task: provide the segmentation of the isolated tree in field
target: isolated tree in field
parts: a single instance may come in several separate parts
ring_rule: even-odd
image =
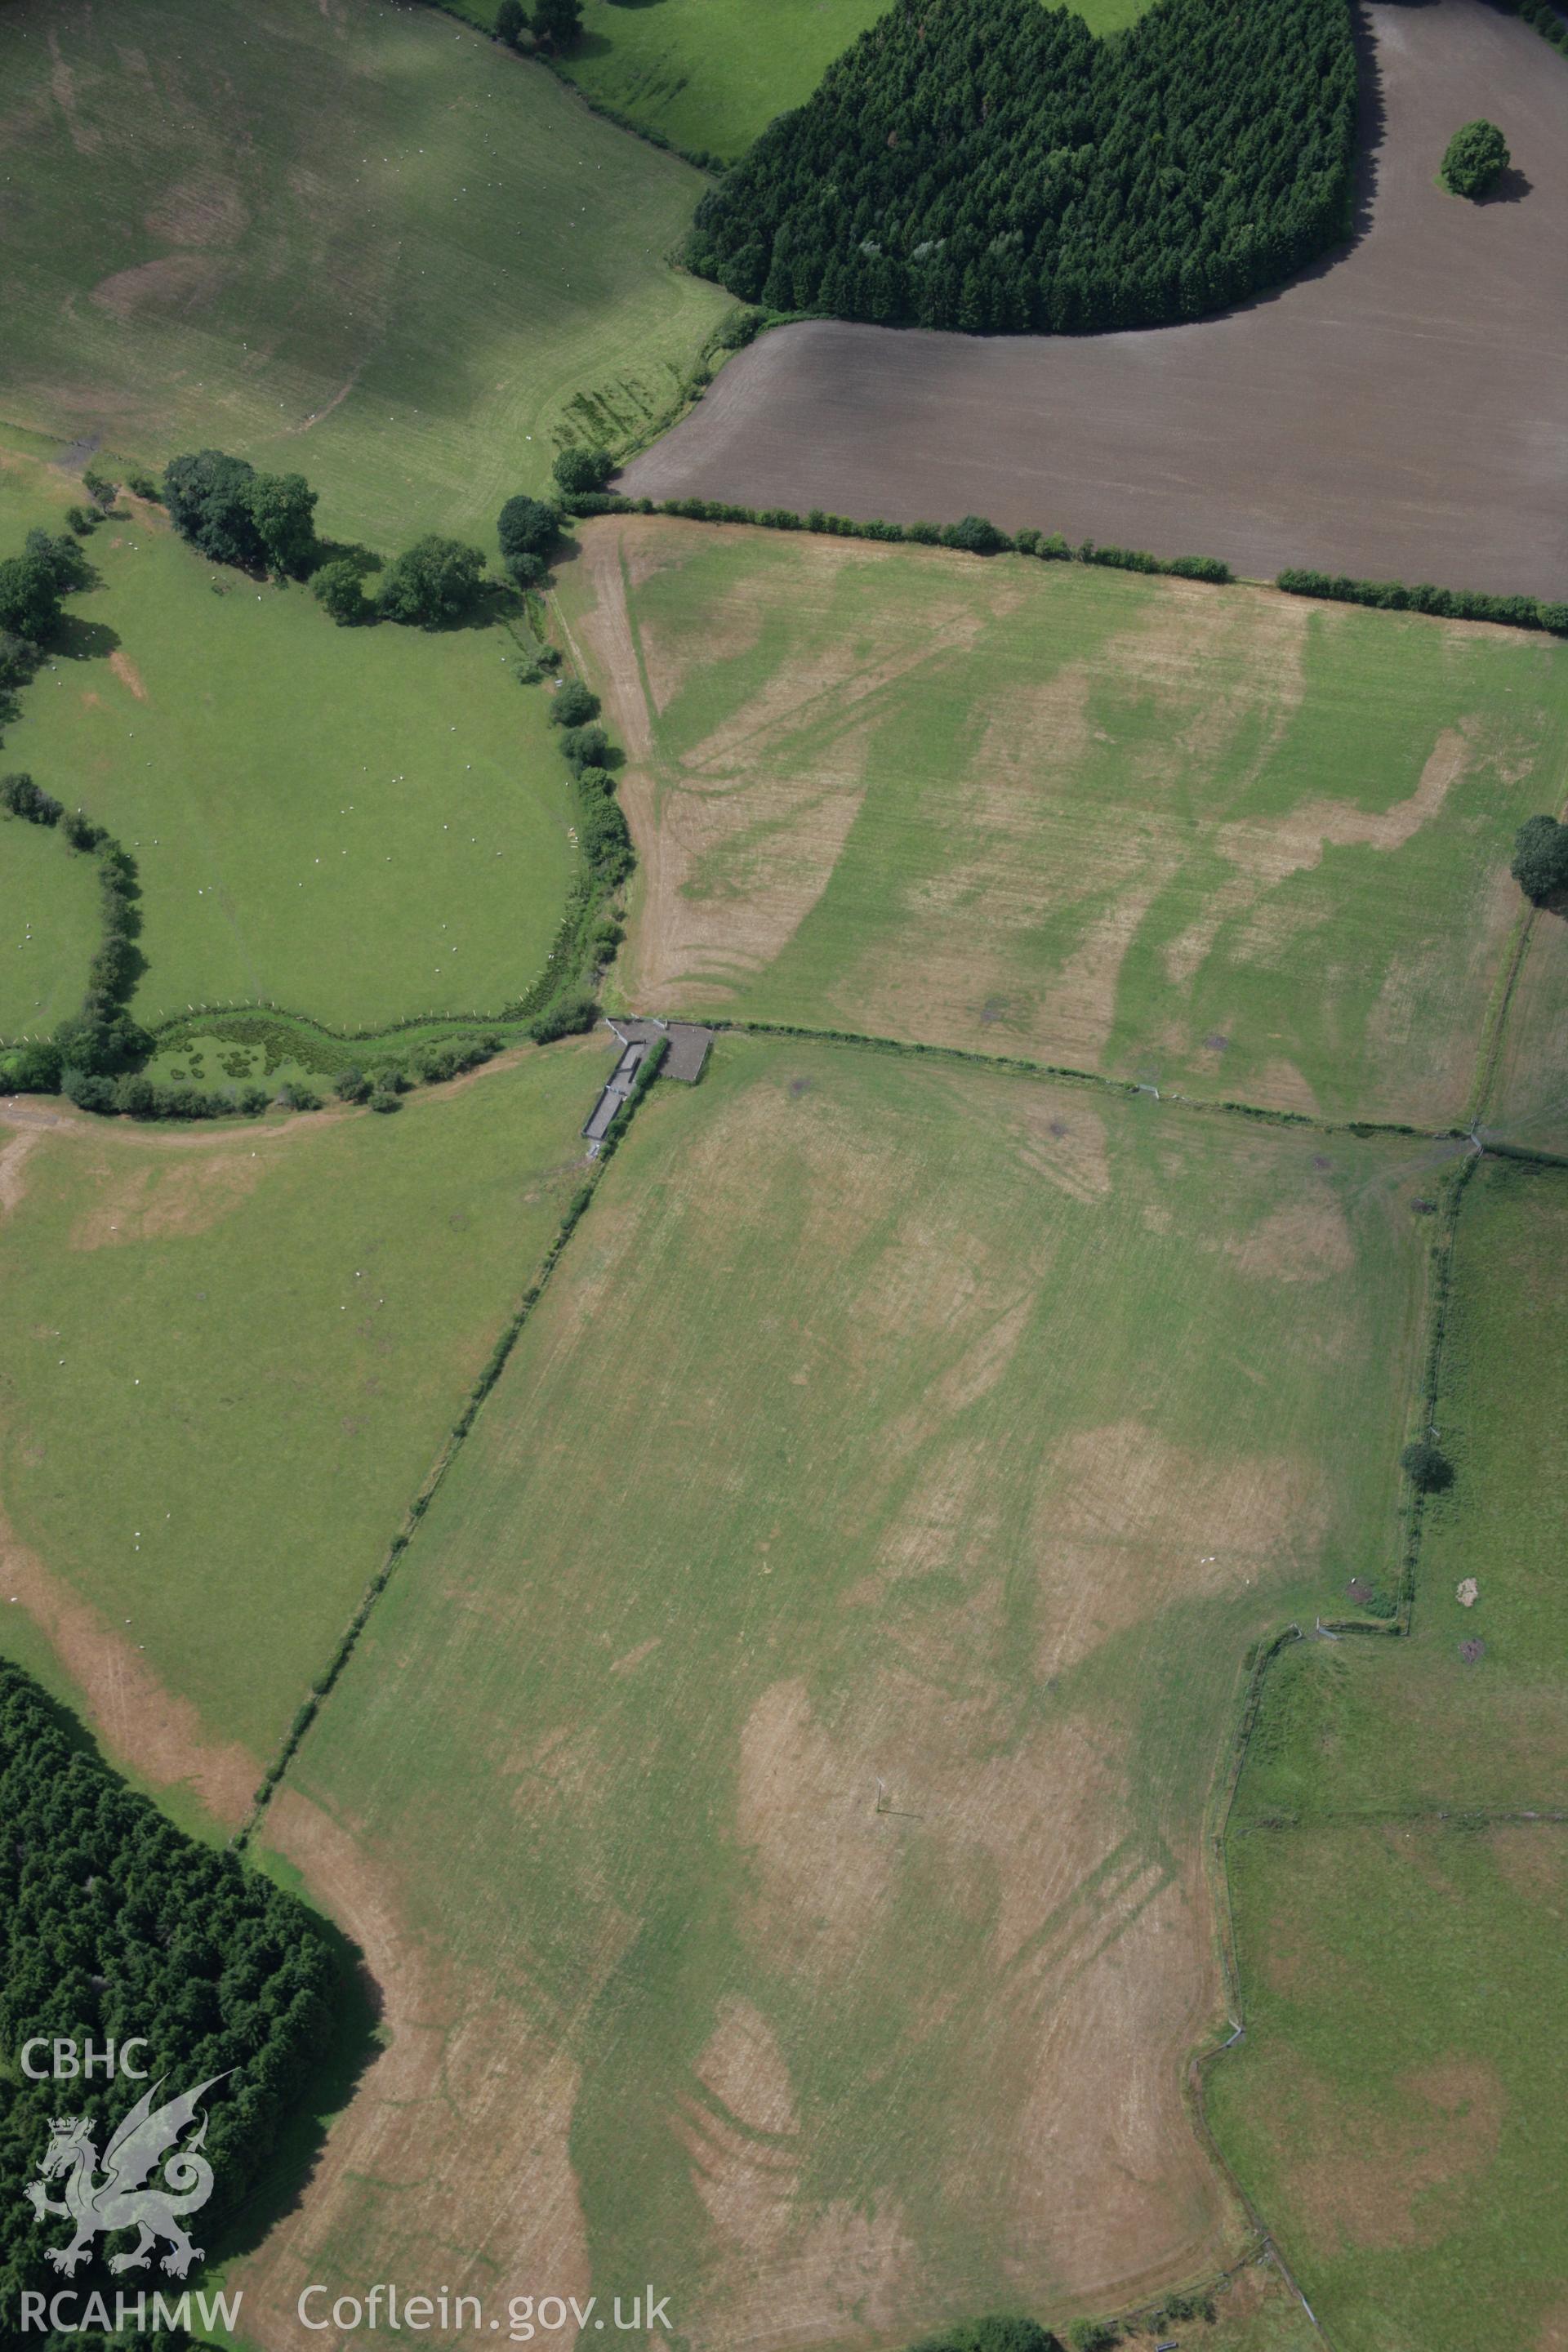
[[[341,625],[353,625],[375,619],[375,607],[364,593],[360,574],[351,560],[337,560],[323,566],[311,579],[311,591],[334,622]]]
[[[525,15],[520,0],[500,0],[496,11],[495,28],[498,37],[509,47],[516,47],[525,25]]]
[[[34,643],[48,638],[60,620],[60,594],[52,565],[31,553],[0,560],[0,629]]]
[[[1568,827],[1547,814],[1529,818],[1516,832],[1510,871],[1526,897],[1537,904],[1543,904],[1568,889]]]
[[[579,0],[537,0],[531,21],[531,28],[537,41],[557,52],[564,52],[574,46],[582,32],[582,11]]]
[[[609,452],[602,448],[572,447],[560,451],[553,463],[554,478],[561,489],[569,495],[592,493],[603,490],[616,467]]]
[[[1454,1484],[1454,1468],[1439,1447],[1428,1438],[1414,1442],[1404,1449],[1400,1458],[1402,1466],[1418,1492],[1427,1495],[1445,1491]]]
[[[1493,190],[1511,159],[1501,131],[1487,119],[1478,119],[1462,126],[1454,135],[1445,153],[1439,177],[1450,192],[1473,200]]]
[[[256,474],[245,496],[261,552],[270,571],[287,576],[299,576],[309,570],[317,546],[313,516],[317,497],[300,474],[277,475]]]
[[[541,563],[554,547],[560,535],[560,514],[552,504],[521,493],[507,500],[498,516],[497,530],[502,554],[514,577],[519,577],[518,559],[530,556]]]
[[[551,701],[550,717],[552,722],[564,728],[577,728],[598,718],[600,708],[599,699],[585,685],[576,679],[567,679],[556,691]]]
[[[430,534],[417,541],[389,567],[376,601],[384,616],[400,623],[431,628],[462,618],[474,605],[483,582],[485,560],[481,551],[448,538]]]
[[[256,475],[248,463],[213,448],[174,457],[165,470],[163,488],[163,501],[177,531],[213,562],[254,569],[261,558],[260,543],[248,502],[248,491]]]

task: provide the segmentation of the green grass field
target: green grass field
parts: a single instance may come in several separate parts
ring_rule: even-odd
[[[284,0],[118,0],[110,13],[81,1],[13,0],[0,14],[0,90],[11,177],[0,213],[0,417],[60,438],[100,435],[108,449],[153,466],[183,449],[216,443],[279,470],[302,469],[323,494],[324,522],[387,550],[432,527],[486,535],[505,496],[545,482],[558,436],[633,438],[668,412],[728,298],[667,264],[704,184],[689,167],[592,116],[548,73],[425,7]]]
[[[647,1003],[942,1042],[1082,1067],[1177,1089],[1339,1115],[1454,1121],[1467,1110],[1489,1003],[1520,902],[1506,868],[1515,825],[1559,784],[1568,750],[1568,648],[1470,626],[1307,605],[1264,590],[1216,589],[1091,570],[637,518],[594,524],[559,593],[569,630],[608,694],[633,765],[623,790],[645,857],[626,982]]]
[[[560,1046],[456,1087],[412,1095],[395,1118],[359,1114],[185,1136],[73,1120],[11,1166],[22,1196],[0,1227],[0,1284],[8,1304],[0,1347],[0,1489],[16,1539],[42,1563],[51,1589],[88,1606],[178,1704],[194,1704],[202,1738],[268,1758],[337,1640],[554,1229],[581,1155],[577,1134],[606,1062],[602,1047]],[[119,1719],[111,1650],[87,1641],[77,1648],[100,1673],[86,1694],[89,1715],[138,1761],[138,1726]],[[11,1588],[0,1590],[0,1643],[26,1609],[7,1606]],[[68,1658],[55,1657],[49,1678],[76,1702]],[[38,1667],[37,1637],[17,1645],[22,1663]]]
[[[584,41],[565,62],[570,77],[591,97],[661,132],[687,152],[711,152],[731,163],[744,152],[774,116],[805,102],[834,59],[886,11],[887,0],[584,0]],[[1141,14],[1146,0],[1085,0],[1076,10],[1097,32],[1116,32]],[[493,22],[492,0],[470,0],[467,10],[479,21]]]
[[[69,600],[65,633],[6,731],[4,761],[109,826],[138,861],[146,969],[134,1004],[145,1023],[204,1004],[265,999],[336,1027],[372,1026],[427,1012],[491,1012],[520,996],[542,971],[576,866],[566,772],[551,740],[545,692],[515,684],[521,646],[505,625],[448,632],[334,628],[305,589],[267,587],[207,563],[174,538],[159,511],[124,500],[125,520],[103,523],[88,544],[102,585]],[[93,942],[60,911],[74,883],[62,845],[10,823],[0,833],[0,872],[28,876],[52,940],[30,1001],[19,965],[37,951],[5,949],[6,1033],[44,1027],[79,999]]]
[[[304,2276],[352,2290],[397,2256],[410,2274],[574,2278],[603,2294],[657,2278],[684,2340],[901,2340],[997,2294],[1059,2317],[1219,2268],[1239,2236],[1181,2105],[1181,2060],[1221,2019],[1199,1829],[1252,1635],[1331,1597],[1394,1545],[1394,1480],[1422,1286],[1421,1149],[1242,1125],[1156,1104],[841,1048],[723,1038],[699,1089],[660,1087],[647,1104],[290,1778],[293,1799],[355,1834],[354,1878],[419,2030],[384,2094],[371,2085],[326,2178],[249,2274],[261,2305]]]
[[[1542,909],[1533,919],[1528,948],[1521,967],[1483,1118],[1485,1131],[1529,1149],[1568,1155],[1568,919],[1557,909]]]
[[[91,862],[69,852],[59,835],[16,819],[0,817],[0,886],[5,912],[0,920],[0,1037],[46,1033],[78,1009],[85,989],[88,966],[99,944],[98,898]]]
[[[1561,1174],[1493,1161],[1482,1165],[1464,1198],[1437,1422],[1458,1481],[1429,1513],[1409,1641],[1302,1647],[1276,1674],[1238,1797],[1230,1862],[1251,2032],[1211,2075],[1210,2117],[1335,2342],[1350,2352],[1406,2352],[1436,2344],[1489,2352],[1553,2343],[1568,2317],[1568,2266],[1557,2187],[1568,2160],[1568,2078],[1556,2026],[1567,1987],[1561,1930],[1568,1895],[1568,1830],[1541,1815],[1568,1804],[1568,1686],[1559,1496],[1568,1459],[1568,1382],[1560,1335],[1568,1304],[1568,1186]],[[1458,1645],[1479,1639],[1484,1654],[1467,1664]],[[1457,1596],[1471,1577],[1479,1591],[1468,1608]]]

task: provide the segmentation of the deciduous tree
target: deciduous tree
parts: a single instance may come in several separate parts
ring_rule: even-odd
[[[1439,178],[1452,193],[1473,200],[1490,192],[1510,163],[1510,150],[1499,127],[1482,117],[1465,124],[1454,134],[1444,155]]]
[[[1419,1493],[1431,1494],[1445,1491],[1454,1484],[1454,1469],[1437,1444],[1429,1439],[1422,1439],[1408,1444],[1400,1456],[1402,1466]]]
[[[531,29],[537,41],[554,51],[564,52],[574,47],[581,35],[583,22],[580,0],[537,0],[531,20]]]
[[[339,559],[326,564],[312,577],[311,591],[338,625],[354,625],[374,619],[376,609],[364,592],[359,571],[350,560]]]
[[[559,687],[551,699],[550,717],[552,723],[569,729],[578,728],[598,718],[600,709],[599,698],[581,681],[568,678]]]
[[[561,519],[558,509],[548,502],[520,493],[504,503],[498,518],[497,530],[503,558],[513,570],[520,557],[531,557],[542,562],[553,549],[560,536]]]
[[[610,452],[601,448],[569,447],[560,452],[553,462],[553,477],[563,491],[568,494],[593,493],[603,489],[616,468]]]
[[[316,540],[313,516],[318,494],[309,488],[302,475],[258,473],[247,488],[247,501],[263,558],[273,572],[287,576],[299,576],[309,571],[315,552]]]
[[[1568,889],[1568,827],[1548,814],[1529,818],[1516,832],[1510,871],[1526,897],[1538,904],[1545,903]]]
[[[50,638],[58,625],[61,612],[60,593],[52,565],[33,553],[0,559],[0,629],[34,644]]]
[[[417,541],[395,560],[385,573],[376,602],[381,614],[394,621],[432,629],[462,618],[472,609],[482,586],[486,562],[480,550],[452,539],[430,534]]]

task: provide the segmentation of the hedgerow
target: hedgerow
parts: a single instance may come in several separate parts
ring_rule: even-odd
[[[1176,576],[1218,584],[1234,582],[1234,570],[1220,559],[1204,556],[1159,557],[1148,551],[1099,544],[1089,538],[1074,546],[1059,533],[1047,534],[1028,526],[1011,537],[985,518],[971,515],[946,525],[918,521],[903,524],[879,519],[856,520],[813,508],[806,515],[778,508],[756,509],[724,501],[682,497],[657,502],[599,493],[572,503],[575,514],[651,513],[710,523],[737,523],[761,528],[872,541],[943,546],[984,556],[1010,551],[1048,561],[1069,561],[1152,574]]]
[[[635,870],[636,857],[629,829],[615,796],[614,768],[619,758],[598,718],[600,702],[584,680],[568,677],[552,692],[550,713],[557,744],[573,777],[576,810],[575,836],[582,866],[543,973],[512,1013],[528,1021],[530,1033],[541,1044],[592,1025],[599,1012],[591,985],[624,935],[606,908],[608,898]],[[615,465],[607,450],[595,446],[564,449],[553,463],[559,499],[549,503],[521,494],[507,500],[498,518],[498,534],[513,577],[526,592],[538,590],[560,533],[561,517],[655,510],[651,500],[634,501],[603,488]],[[544,648],[517,673],[524,685],[538,686],[544,667],[559,668],[559,652]]]
[[[1395,582],[1377,582],[1291,567],[1279,571],[1275,584],[1285,593],[1318,599],[1344,602],[1384,610],[1409,611],[1435,616],[1490,622],[1568,635],[1568,603],[1543,601],[1533,597],[1445,589],[1426,583],[1409,585]]]
[[[1568,24],[1550,4],[1550,0],[1501,0],[1501,5],[1519,15],[1562,53],[1568,55]]]
[[[779,118],[699,206],[687,256],[693,268],[768,309],[992,333],[1093,331],[1201,316],[1282,280],[1348,233],[1354,148],[1356,68],[1347,0],[1271,0],[1268,7],[1237,7],[1232,0],[1163,0],[1115,40],[1097,40],[1079,16],[1029,0],[900,0],[836,62],[806,105]]]

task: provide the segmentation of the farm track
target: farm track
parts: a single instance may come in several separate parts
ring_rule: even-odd
[[[773,331],[727,365],[695,413],[626,470],[627,491],[942,521],[978,510],[1009,529],[1029,524],[1171,551],[1210,552],[1258,577],[1290,563],[1545,597],[1563,594],[1568,497],[1568,67],[1527,24],[1467,0],[1409,7],[1386,0],[1365,10],[1361,229],[1350,247],[1275,295],[1193,326],[1083,338],[974,338],[816,320]],[[1516,166],[1500,196],[1472,207],[1436,184],[1436,162],[1454,126],[1482,110],[1505,125]]]

